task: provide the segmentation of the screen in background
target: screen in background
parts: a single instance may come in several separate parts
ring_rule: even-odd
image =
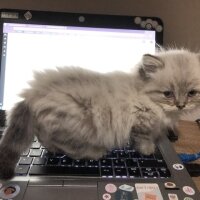
[[[20,100],[19,94],[23,89],[28,87],[28,81],[32,79],[34,69],[35,70],[41,70],[63,66],[76,66],[104,73],[118,70],[121,71],[129,72],[141,58],[142,55],[146,53],[155,53],[155,31],[121,29],[93,28],[66,26],[56,26],[42,25],[24,24],[4,23],[3,29],[2,56],[1,64],[0,91],[0,108],[6,110],[10,110],[16,102]]]

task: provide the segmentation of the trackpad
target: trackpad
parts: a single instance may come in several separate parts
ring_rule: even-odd
[[[78,185],[72,184],[74,185],[55,186],[28,186],[24,198],[26,200],[42,200],[46,199],[51,200],[78,200],[82,199],[93,200],[98,199],[97,190],[97,186],[95,185],[81,185],[83,184]]]

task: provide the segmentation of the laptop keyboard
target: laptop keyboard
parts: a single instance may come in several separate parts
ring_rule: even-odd
[[[142,155],[133,149],[128,146],[122,149],[116,149],[110,152],[105,156],[98,160],[75,160],[71,158],[66,155],[58,153],[52,153],[40,145],[40,143],[35,139],[30,149],[24,152],[20,158],[18,163],[16,167],[16,175],[24,176],[28,175],[33,176],[41,175],[56,176],[78,176],[101,177],[107,177],[116,178],[120,177],[135,178],[135,177],[142,178],[167,178],[171,176],[166,164],[159,150],[156,150],[155,154],[148,156]]]

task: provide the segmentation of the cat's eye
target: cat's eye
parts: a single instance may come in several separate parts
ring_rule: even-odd
[[[192,90],[188,92],[188,97],[192,97],[196,95],[197,93],[197,91],[196,90]]]
[[[164,91],[163,93],[166,98],[170,98],[174,97],[174,93],[171,91]]]

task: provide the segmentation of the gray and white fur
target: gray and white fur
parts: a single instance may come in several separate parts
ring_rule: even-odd
[[[79,159],[83,158],[98,159],[111,149],[121,147],[131,142],[137,150],[144,154],[148,155],[154,152],[156,142],[164,133],[164,129],[169,126],[173,127],[176,122],[183,113],[192,111],[200,105],[200,56],[196,53],[181,49],[182,50],[161,50],[155,55],[144,55],[141,61],[138,65],[138,69],[133,73],[114,72],[103,74],[78,68],[69,67],[57,68],[57,70],[47,70],[43,72],[36,72],[33,80],[30,84],[30,88],[25,90],[21,95],[24,100],[16,104],[11,113],[5,134],[0,144],[0,179],[8,179],[13,177],[16,164],[20,156],[30,145],[35,135],[41,144],[53,152],[62,152],[67,154],[73,158]]]

